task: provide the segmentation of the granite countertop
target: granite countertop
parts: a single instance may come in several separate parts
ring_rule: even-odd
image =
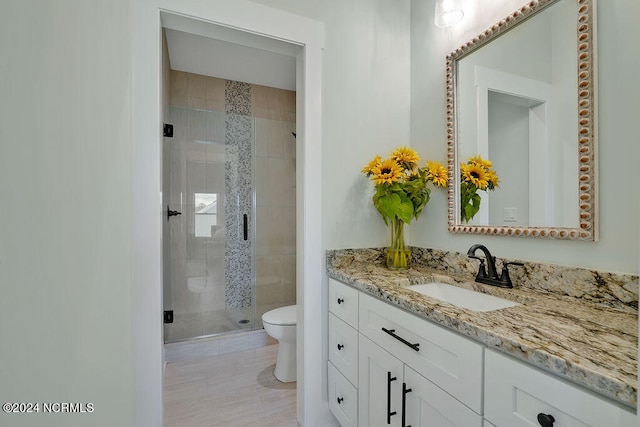
[[[328,276],[480,342],[490,348],[496,349],[583,386],[635,409],[637,398],[638,316],[637,308],[624,306],[610,306],[582,301],[570,296],[519,287],[514,279],[514,289],[504,289],[474,282],[474,276],[450,274],[427,266],[413,264],[409,271],[391,271],[381,263],[352,256],[342,257],[329,256],[327,264]],[[473,312],[406,289],[412,285],[431,281],[443,282],[482,292],[517,302],[522,305],[488,312]]]

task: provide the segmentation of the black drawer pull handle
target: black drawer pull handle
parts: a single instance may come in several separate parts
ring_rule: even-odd
[[[406,426],[406,394],[412,392],[412,388],[407,388],[406,383],[403,382],[402,406],[402,427],[411,427],[410,425]]]
[[[344,399],[342,397],[338,397],[337,399],[337,403],[340,404],[341,404],[341,403]]]
[[[338,298],[337,301],[338,304],[342,304],[344,301],[344,299],[340,298]]]
[[[542,427],[553,427],[555,420],[553,416],[549,414],[539,413],[537,416],[537,420]]]
[[[392,377],[390,371],[388,371],[387,376],[387,424],[391,424],[391,416],[396,415],[396,411],[391,412],[391,382],[397,380],[397,377]]]
[[[411,348],[416,351],[419,351],[419,343],[412,344],[403,338],[395,334],[395,329],[390,330],[383,327],[382,326],[382,331],[383,331]]]
[[[339,351],[343,348],[344,348],[344,345],[340,344],[339,345],[338,343],[337,348]]]

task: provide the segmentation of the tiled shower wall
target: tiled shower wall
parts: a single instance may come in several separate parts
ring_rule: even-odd
[[[172,70],[169,74],[169,105],[187,110],[202,110],[225,113],[225,139],[234,138],[239,129],[248,126],[245,115],[252,116],[255,121],[255,185],[256,219],[250,218],[250,224],[255,223],[256,319],[237,328],[261,327],[261,315],[269,309],[295,303],[295,137],[295,92],[220,79]],[[251,267],[250,262],[244,265],[242,260],[252,259],[241,255],[225,260],[225,281],[215,280],[216,285],[226,288],[214,290],[208,298],[192,296],[185,279],[177,278],[185,271],[166,272],[172,279],[172,289],[165,292],[165,298],[173,307],[177,323],[164,329],[180,331],[174,340],[232,330],[238,319],[215,320],[221,317],[234,317],[233,308],[245,308],[253,303],[253,293],[248,283],[243,283],[235,273]],[[251,166],[246,164],[245,171],[236,173],[250,177]],[[242,252],[247,250],[247,245],[231,249]],[[196,147],[187,155],[198,156]],[[206,161],[207,150],[202,150],[203,161]],[[217,323],[227,323],[222,331]],[[227,220],[227,232],[236,227],[230,227]],[[235,312],[236,317],[249,317]],[[207,265],[214,264],[213,260],[206,260]],[[201,324],[187,326],[193,322]],[[249,199],[240,203],[250,203]],[[178,321],[184,324],[178,327]]]
[[[292,133],[295,132],[295,122],[257,116],[259,115],[281,118],[294,116],[295,110],[295,101],[291,92],[281,91],[281,99],[273,89],[254,86],[255,125],[256,139],[256,285],[257,303],[256,312],[257,322],[260,327],[262,314],[270,309],[296,303],[296,161],[295,157],[296,141]],[[291,108],[289,112],[277,109],[287,105]]]

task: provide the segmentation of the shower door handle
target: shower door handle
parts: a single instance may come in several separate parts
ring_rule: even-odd
[[[243,234],[245,242],[247,239],[248,241],[248,218],[247,214],[244,214],[243,217]]]
[[[168,204],[167,206],[167,219],[168,219],[173,216],[176,216],[181,215],[181,212],[172,210],[171,211]]]

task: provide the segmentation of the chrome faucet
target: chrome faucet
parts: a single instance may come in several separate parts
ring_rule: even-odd
[[[509,275],[508,265],[517,265],[521,266],[525,264],[518,262],[504,262],[500,278],[498,276],[495,263],[496,259],[490,252],[486,246],[479,244],[475,244],[468,250],[467,255],[471,258],[480,260],[480,266],[475,281],[477,282],[505,288],[514,288]],[[474,254],[479,249],[484,253],[485,257],[484,259]],[[485,269],[485,259],[487,264]]]

